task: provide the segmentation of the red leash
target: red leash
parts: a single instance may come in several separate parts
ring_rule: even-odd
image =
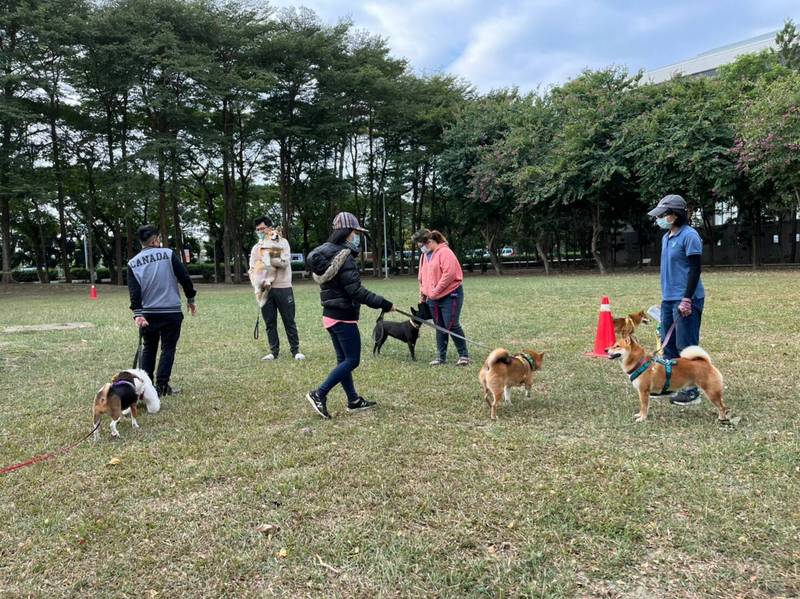
[[[31,465],[49,460],[60,455],[62,455],[70,451],[75,447],[90,437],[100,425],[99,421],[89,433],[73,443],[67,446],[61,448],[53,452],[39,455],[32,458],[26,461],[22,462],[0,469],[0,475],[6,474]]]

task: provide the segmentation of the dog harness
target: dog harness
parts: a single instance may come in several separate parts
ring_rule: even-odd
[[[646,371],[649,366],[651,365],[652,361],[645,358],[643,359],[636,368],[632,371],[628,373],[631,382],[635,381],[642,373]]]
[[[524,353],[521,353],[514,356],[517,360],[518,359],[524,363],[526,363],[530,366],[532,371],[536,371],[536,367],[535,363],[530,356]]]
[[[628,373],[631,382],[635,381],[643,373],[655,362],[662,365],[665,370],[665,381],[664,385],[659,393],[650,393],[650,395],[658,396],[668,394],[671,381],[672,370],[676,360],[673,359],[667,360],[660,357],[654,357],[656,358],[648,359],[644,358],[634,370]]]

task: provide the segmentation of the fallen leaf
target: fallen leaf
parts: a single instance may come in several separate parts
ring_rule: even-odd
[[[262,524],[256,527],[256,529],[258,532],[266,534],[270,537],[280,531],[280,527],[278,525],[270,524]]]
[[[276,556],[280,559],[286,558],[288,556],[288,552],[287,549],[283,548],[278,552],[277,552]]]
[[[121,464],[122,460],[118,457],[112,457],[107,463],[107,465],[117,465]]]
[[[515,521],[511,521],[507,524],[507,528],[509,529],[513,529],[517,526],[516,525]]]

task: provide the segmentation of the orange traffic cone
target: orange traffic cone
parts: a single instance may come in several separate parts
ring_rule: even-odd
[[[597,329],[593,351],[585,354],[590,357],[607,358],[606,349],[614,345],[616,341],[610,303],[608,296],[603,296],[601,301]]]
[[[90,290],[89,298],[92,300],[97,300],[98,298],[96,287],[94,284],[92,284]]]

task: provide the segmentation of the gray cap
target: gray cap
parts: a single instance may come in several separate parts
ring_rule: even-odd
[[[661,199],[656,207],[648,212],[648,215],[652,217],[660,217],[672,209],[686,211],[687,205],[684,199],[679,195],[671,194],[665,196]]]

